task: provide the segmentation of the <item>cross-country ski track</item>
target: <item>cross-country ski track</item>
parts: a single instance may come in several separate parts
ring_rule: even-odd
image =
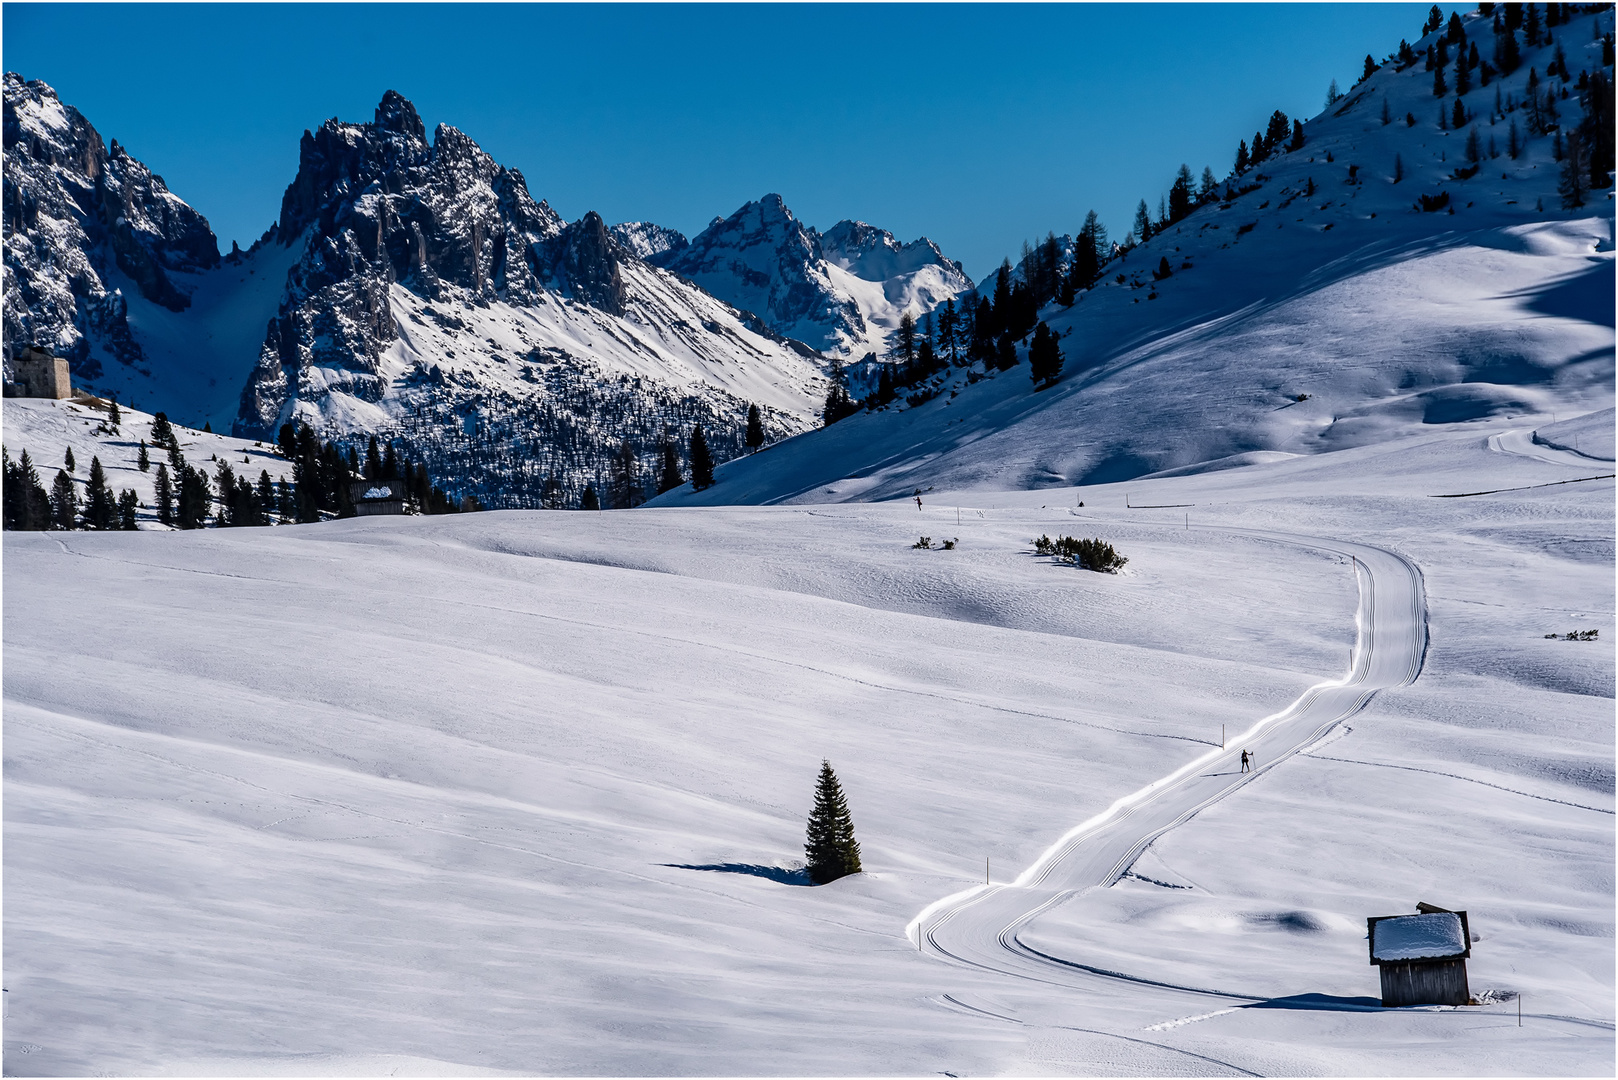
[[[1353,565],[1358,583],[1357,640],[1346,676],[1314,685],[1283,710],[1228,738],[1227,743],[1112,804],[1106,811],[1072,828],[1009,884],[987,884],[946,897],[923,910],[907,928],[907,935],[924,951],[944,960],[1014,977],[1078,989],[1132,982],[1192,994],[1257,1001],[1264,996],[1176,985],[1085,965],[1082,957],[1064,957],[1028,945],[1021,935],[1046,911],[1118,881],[1153,841],[1286,761],[1363,708],[1378,691],[1412,684],[1420,673],[1427,644],[1427,618],[1422,576],[1413,562],[1389,550],[1344,541],[1235,529],[1221,530],[1271,542],[1296,545],[1338,555]],[[1245,772],[1239,766],[1243,749],[1254,755],[1256,766]]]

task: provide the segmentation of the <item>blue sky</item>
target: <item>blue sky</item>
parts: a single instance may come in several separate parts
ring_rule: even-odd
[[[226,250],[233,239],[246,246],[278,216],[281,194],[296,172],[299,134],[329,117],[368,122],[384,89],[394,88],[413,100],[430,130],[441,121],[462,128],[500,163],[521,168],[533,193],[571,220],[594,208],[609,221],[652,220],[692,234],[751,199],[778,191],[801,220],[824,229],[844,217],[860,218],[908,239],[927,234],[978,279],[1046,230],[1074,232],[1092,207],[1114,233],[1126,229],[1140,197],[1155,205],[1180,163],[1228,172],[1238,139],[1249,138],[1275,108],[1307,118],[1320,111],[1329,80],[1352,84],[1368,51],[1380,57],[1418,35],[1427,4],[749,5],[98,5],[6,3],[3,66],[47,83],[208,217]]]

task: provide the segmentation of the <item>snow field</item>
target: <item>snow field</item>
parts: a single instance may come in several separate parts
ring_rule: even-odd
[[[1487,422],[1381,446],[1115,487],[960,495],[927,493],[923,504],[471,515],[177,534],[7,534],[5,555],[7,1047],[38,1072],[363,1070],[403,1059],[530,1073],[1362,1073],[1609,1072],[1612,1053],[1612,649],[1545,638],[1552,630],[1613,627],[1611,480],[1462,499],[1429,495],[1587,476],[1588,461],[1541,445],[1535,457],[1491,448],[1490,435],[1531,431]],[[1428,901],[1472,912],[1474,989],[1527,990],[1531,1022],[1518,1031],[1511,1002],[1460,1012],[1254,1008],[1136,983],[1078,993],[925,960],[902,935],[917,910],[992,871],[1008,881],[1069,827],[1196,756],[1346,666],[1354,598],[1349,566],[1198,525],[1336,534],[1397,549],[1422,565],[1432,620],[1428,664],[1415,686],[1381,695],[1344,729],[1157,841],[1123,882],[1059,905],[1028,930],[1062,955],[1147,978],[1256,995],[1374,996],[1362,920]],[[820,757],[831,759],[848,793],[868,873],[818,889],[789,885]],[[1121,576],[1090,575],[1025,553],[1037,533],[1104,536],[1132,560]],[[956,552],[912,550],[920,533],[962,537]]]

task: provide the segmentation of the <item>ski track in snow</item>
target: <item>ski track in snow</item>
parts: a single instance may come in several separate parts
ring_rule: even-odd
[[[1389,550],[1342,541],[1222,528],[1226,532],[1330,552],[1354,559],[1359,586],[1358,633],[1351,670],[1345,678],[1316,684],[1283,711],[1262,720],[1221,748],[1120,800],[1102,814],[1071,829],[1010,885],[984,885],[944,898],[922,911],[905,931],[918,948],[946,961],[1067,988],[1093,988],[1097,981],[1137,983],[1194,994],[1260,1001],[1263,996],[1173,985],[1087,965],[1032,948],[1019,935],[1043,913],[1090,890],[1114,885],[1153,841],[1317,741],[1344,720],[1360,711],[1379,690],[1412,684],[1421,671],[1428,639],[1426,605],[1420,572],[1413,562]],[[1261,764],[1247,773],[1228,770],[1242,749],[1256,749]]]

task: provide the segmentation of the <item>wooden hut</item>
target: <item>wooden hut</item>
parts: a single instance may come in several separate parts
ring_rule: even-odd
[[[1380,969],[1382,1005],[1388,1007],[1419,1005],[1467,1005],[1470,1000],[1465,961],[1470,955],[1470,934],[1466,911],[1453,911],[1419,903],[1417,914],[1368,918],[1369,962]]]
[[[350,499],[358,516],[384,515],[403,515],[405,502],[405,483],[401,480],[361,480],[349,482]]]

